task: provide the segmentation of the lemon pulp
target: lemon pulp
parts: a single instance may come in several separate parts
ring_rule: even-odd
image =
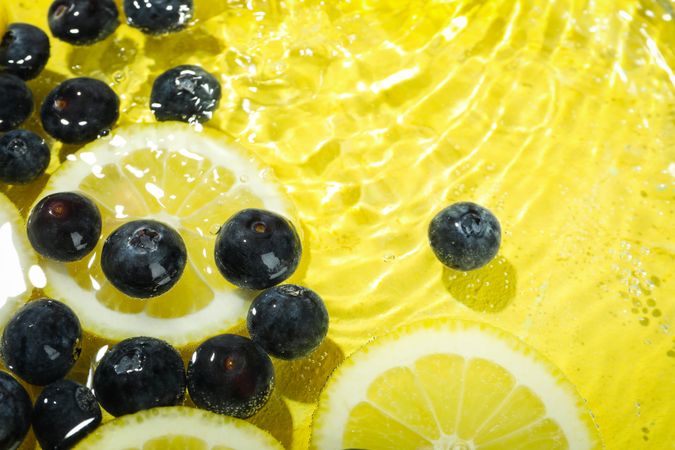
[[[122,97],[122,122],[153,121],[147,104],[151,82],[160,72],[176,64],[197,63],[219,75],[225,93],[219,110],[209,125],[226,132],[272,167],[296,204],[307,238],[305,283],[325,297],[331,317],[330,339],[319,355],[305,363],[276,365],[302,383],[281,383],[268,419],[257,419],[287,445],[303,450],[317,391],[334,365],[373,336],[418,316],[448,314],[494,324],[525,340],[560,367],[593,409],[608,448],[638,448],[645,445],[663,446],[675,440],[675,432],[666,419],[675,388],[670,382],[675,363],[674,308],[673,248],[675,149],[672,115],[675,54],[672,3],[659,0],[596,2],[582,0],[414,1],[196,1],[196,24],[183,33],[151,40],[123,25],[111,39],[87,48],[75,48],[53,40],[53,56],[44,75],[30,83],[38,99],[65,77],[88,75],[106,80]],[[456,200],[472,200],[488,206],[499,217],[505,231],[501,253],[489,267],[469,274],[444,271],[428,249],[424,233],[433,213]],[[29,21],[46,29],[45,0],[9,6],[13,20]],[[6,191],[25,214],[40,189],[13,187]],[[74,149],[55,145],[51,171]],[[35,117],[27,126],[40,130]]]

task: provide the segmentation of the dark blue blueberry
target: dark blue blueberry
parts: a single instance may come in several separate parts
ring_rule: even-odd
[[[134,337],[120,342],[104,355],[95,371],[93,381],[94,392],[102,407],[112,415],[119,416],[155,407],[178,405],[183,401],[185,390],[185,369],[180,355],[174,348],[164,341],[149,337]]]
[[[10,24],[0,43],[0,68],[25,80],[29,80],[38,76],[44,68],[50,56],[50,44],[49,39],[45,33],[39,28],[29,24],[23,23],[15,23]]]
[[[118,290],[132,297],[143,298],[155,297],[166,292],[174,286],[181,276],[186,264],[187,254],[185,245],[180,235],[172,228],[160,222],[149,220],[137,220],[122,225],[109,236],[103,246],[101,257],[101,267],[106,277]]]
[[[27,119],[31,114],[33,110],[33,96],[31,91],[22,79],[14,75],[7,73],[0,73],[0,132],[11,130],[17,127]]]
[[[54,37],[74,45],[88,45],[104,39],[113,33],[119,24],[117,6],[113,0],[55,0],[51,5],[48,12],[48,21],[49,27]]]
[[[222,275],[230,282],[239,287],[251,289],[265,289],[280,283],[292,275],[298,266],[301,256],[301,245],[299,237],[292,223],[283,217],[273,212],[256,209],[246,209],[232,216],[222,227],[216,240],[215,249],[215,262]]]
[[[32,406],[30,397],[22,385],[9,374],[0,370],[0,449],[16,449],[24,439],[30,427],[31,422]]]
[[[11,184],[24,184],[32,182],[43,174],[48,166],[50,161],[50,150],[44,139],[32,132],[27,130],[14,130],[7,133],[0,138],[0,181]]]
[[[329,317],[324,304],[320,296],[310,289],[290,284],[273,287],[264,291],[255,298],[250,307],[247,318],[247,326],[251,339],[271,355],[281,359],[294,359],[306,356],[318,347],[326,335],[328,328]]]
[[[62,303],[51,299],[39,299],[28,303],[18,310],[5,327],[2,337],[2,355],[6,367],[29,383],[36,385],[46,385],[64,377],[71,369],[79,357],[81,350],[81,339],[82,335],[79,320],[71,309]]]
[[[124,10],[127,17],[127,23],[131,26],[139,29],[145,33],[155,35],[179,31],[186,27],[193,14],[193,0],[124,0]]]
[[[85,386],[70,380],[61,380],[46,386],[36,400],[33,415],[33,429],[40,445],[43,450],[65,450],[71,448],[95,429],[100,423],[102,419],[102,414],[98,403],[92,392]]]
[[[49,195],[41,199],[30,213],[27,224],[27,232],[29,240],[36,251],[43,256],[50,259],[63,262],[70,262],[80,260],[94,249],[100,237],[102,224],[101,215],[95,203],[81,194],[70,192],[63,192]]]
[[[188,364],[188,389],[190,397],[199,408],[226,415],[242,418],[250,417],[260,410],[268,400],[274,387],[274,368],[268,355],[256,344],[248,338],[231,334],[224,334],[208,339],[197,348]]]
[[[490,211],[479,205],[468,202],[461,202],[452,205],[444,209],[433,218],[429,227],[428,234],[431,247],[438,259],[446,266],[452,269],[466,271],[477,269],[489,263],[497,254],[501,240],[501,228],[497,219]]]
[[[119,99],[113,90],[104,82],[90,78],[83,77],[66,80],[49,93],[42,104],[41,111],[41,118],[44,129],[53,137],[65,143],[72,144],[79,144],[92,141],[101,136],[107,135],[119,116]]]
[[[215,77],[198,66],[188,65],[182,65],[166,71],[155,80],[151,93],[150,106],[155,116],[158,121],[179,121],[192,123],[197,122],[205,122],[212,118],[213,111],[217,108],[221,95],[221,86]]]

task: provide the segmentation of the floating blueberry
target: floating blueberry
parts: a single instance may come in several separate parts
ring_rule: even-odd
[[[501,227],[496,217],[486,208],[470,202],[461,202],[452,205],[444,209],[433,218],[429,227],[428,234],[431,247],[438,259],[445,265],[450,268],[463,271],[473,270],[482,267],[492,260],[497,253],[501,242]]]
[[[119,117],[119,99],[113,90],[104,82],[90,78],[83,77],[66,80],[49,93],[42,104],[41,111],[41,118],[44,129],[53,137],[65,143],[72,144],[79,144],[89,142],[108,133]]]
[[[92,392],[85,386],[70,380],[61,380],[46,386],[36,400],[33,417],[33,429],[40,445],[43,450],[64,450],[69,449],[95,429],[100,423],[102,419],[102,414],[98,403]]]
[[[29,240],[36,251],[43,256],[50,259],[63,262],[68,262],[80,260],[94,249],[100,237],[102,224],[101,215],[95,203],[83,195],[72,192],[63,192],[49,195],[40,200],[30,213],[27,224],[27,232]]]
[[[31,422],[32,406],[29,395],[21,384],[9,374],[0,370],[0,449],[17,449],[24,439],[30,427]]]
[[[104,39],[111,35],[119,25],[118,12],[117,6],[113,0],[55,0],[51,5],[48,12],[48,24],[52,33],[56,38],[74,45],[88,45]]]
[[[151,94],[150,106],[158,121],[180,121],[192,123],[197,122],[205,122],[212,118],[213,111],[217,108],[221,95],[221,86],[215,77],[200,67],[189,65],[182,65],[169,70],[160,75],[154,82]]]
[[[0,181],[11,184],[24,184],[32,182],[43,174],[48,166],[50,161],[50,150],[44,139],[32,132],[27,130],[14,130],[7,133],[0,138]]]
[[[0,43],[0,68],[25,80],[29,80],[38,76],[44,68],[50,56],[50,44],[48,36],[39,28],[29,24],[23,23],[14,23],[10,24]]]
[[[273,212],[257,209],[247,209],[239,212],[225,222],[218,235],[215,246],[215,262],[222,275],[230,282],[242,288],[255,289],[265,289],[280,283],[292,275],[298,266],[301,256],[301,245],[299,237],[292,223],[283,217]]]
[[[273,287],[264,291],[255,298],[250,307],[247,318],[247,326],[251,339],[271,355],[281,359],[294,359],[306,356],[319,346],[327,333],[329,317],[322,299],[312,290],[292,284],[286,284]]]
[[[102,407],[114,416],[124,415],[159,406],[171,406],[180,404],[184,398],[185,388],[185,369],[179,353],[167,343],[161,340],[149,337],[134,337],[120,342],[104,355],[96,369],[93,380],[94,392]]]
[[[186,265],[187,253],[185,245],[180,235],[172,228],[160,222],[149,220],[139,220],[126,223],[113,232],[107,239],[104,244],[101,257],[101,267],[106,277],[117,289],[130,296],[140,298],[146,298],[158,296],[166,292],[174,286],[181,276]]]
[[[260,410],[268,400],[274,387],[274,368],[268,355],[256,344],[248,338],[231,334],[224,334],[208,339],[197,348],[188,364],[188,390],[191,398],[198,407],[218,413],[241,418],[250,417]]]
[[[10,130],[16,128],[30,116],[33,110],[33,97],[32,93],[24,81],[20,78],[14,75],[7,73],[0,73],[0,132]]]
[[[71,369],[79,357],[81,350],[81,327],[78,319],[72,310],[62,303],[49,299],[39,299],[28,303],[18,310],[5,327],[2,337],[2,355],[6,367],[29,383],[36,385],[46,385],[64,377]]]
[[[127,21],[129,25],[139,29],[145,33],[155,35],[179,31],[186,27],[193,14],[193,0],[124,0],[124,10],[127,17]]]

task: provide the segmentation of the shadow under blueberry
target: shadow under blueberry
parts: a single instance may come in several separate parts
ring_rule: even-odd
[[[293,436],[293,420],[289,409],[275,387],[267,404],[256,414],[252,417],[248,419],[249,422],[269,432],[275,438],[286,448],[292,448]]]
[[[504,310],[511,302],[515,298],[517,286],[517,276],[515,267],[504,257],[499,256],[484,267],[468,272],[457,271],[444,267],[442,274],[442,281],[445,288],[456,300],[475,311],[494,313]]]
[[[316,350],[306,357],[291,361],[275,360],[276,380],[276,390],[282,395],[293,400],[306,403],[316,403],[328,377],[342,361],[346,358],[342,351],[335,342],[327,338]]]

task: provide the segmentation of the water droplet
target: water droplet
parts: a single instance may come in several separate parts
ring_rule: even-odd
[[[642,317],[639,319],[639,323],[644,326],[647,326],[649,323],[649,319],[646,317]]]
[[[667,356],[670,357],[675,358],[675,352],[674,350],[670,350],[667,352]]]
[[[119,71],[118,71],[113,74],[113,78],[116,83],[119,83],[124,80],[125,77],[123,72]]]
[[[660,317],[662,314],[660,310],[658,309],[654,309],[652,312],[652,316],[655,317]]]
[[[221,225],[219,225],[213,224],[209,229],[209,233],[213,235],[217,235],[219,232],[221,228]]]

